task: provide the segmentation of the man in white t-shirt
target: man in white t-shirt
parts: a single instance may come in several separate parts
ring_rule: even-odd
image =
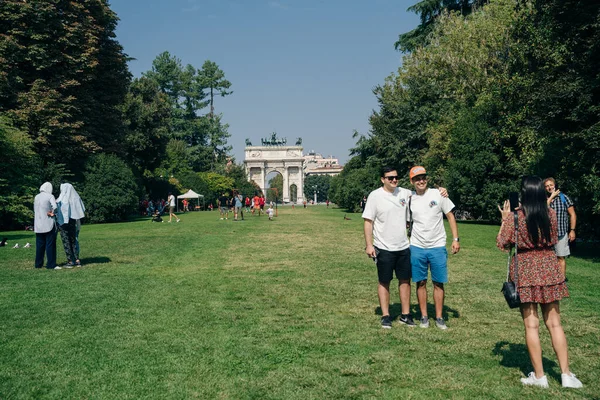
[[[425,168],[421,166],[415,166],[410,171],[409,177],[415,189],[410,201],[410,210],[413,224],[410,242],[410,249],[412,269],[412,277],[417,286],[417,296],[421,313],[421,320],[420,327],[429,328],[429,320],[427,310],[427,291],[426,286],[429,268],[431,272],[431,277],[434,287],[434,298],[436,318],[436,326],[443,330],[447,329],[442,313],[444,301],[444,283],[448,283],[446,240],[446,235],[443,220],[443,214],[447,217],[453,235],[452,250],[453,255],[459,252],[460,247],[457,224],[453,213],[454,205],[450,199],[442,196],[439,189],[427,188],[427,174]]]
[[[403,188],[398,188],[398,175],[396,170],[389,167],[383,167],[381,175],[382,187],[371,192],[368,197],[362,216],[364,220],[364,232],[366,247],[366,254],[376,262],[378,273],[378,294],[382,315],[381,324],[383,328],[391,329],[392,321],[389,312],[390,293],[389,289],[394,271],[399,282],[399,293],[402,309],[402,314],[399,319],[400,323],[412,327],[416,326],[410,313],[410,287],[411,271],[409,241],[406,233],[408,214],[408,203],[411,192]]]
[[[169,224],[172,220],[173,215],[175,217],[177,222],[180,222],[180,220],[175,213],[175,205],[176,207],[175,201],[176,203],[175,197],[170,191],[167,200],[169,204]]]

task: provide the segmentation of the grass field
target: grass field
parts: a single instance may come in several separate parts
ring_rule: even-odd
[[[316,205],[307,209],[283,207],[274,221],[247,215],[244,222],[220,221],[216,212],[180,213],[181,223],[152,223],[145,219],[127,223],[83,226],[80,237],[83,268],[57,271],[33,269],[35,249],[11,249],[15,243],[36,242],[32,232],[7,232],[9,247],[0,248],[0,399],[303,399],[448,398],[600,398],[600,253],[582,249],[567,262],[571,297],[561,303],[562,319],[569,343],[570,366],[586,386],[581,390],[563,390],[560,386],[560,373],[546,329],[541,330],[545,369],[550,381],[550,390],[523,387],[518,379],[531,370],[519,312],[507,308],[499,290],[505,277],[506,256],[494,247],[498,226],[459,223],[462,249],[458,255],[450,256],[445,314],[449,330],[409,328],[394,323],[392,330],[381,330],[376,291],[377,281],[374,263],[365,256],[360,214],[349,214],[345,221],[343,211]],[[397,293],[392,295],[392,316],[398,316],[400,307]],[[66,261],[58,238],[58,262]],[[413,286],[412,311],[418,315]]]

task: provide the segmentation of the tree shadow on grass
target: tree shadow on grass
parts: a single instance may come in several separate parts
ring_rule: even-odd
[[[450,318],[460,318],[460,312],[457,310],[444,305],[443,307],[442,314],[443,317],[446,321]],[[389,306],[390,314],[393,318],[401,315],[402,310],[401,307],[401,303],[394,303]],[[420,319],[421,315],[418,305],[412,305],[410,309],[412,314],[415,319]],[[431,319],[435,314],[435,309],[434,304],[428,303],[427,309],[428,311],[428,315]],[[382,314],[381,307],[375,307],[375,314],[381,316]]]
[[[13,232],[0,235],[0,239],[2,239],[7,238],[9,243],[13,245],[18,243],[14,241],[21,240],[25,240],[33,241],[32,244],[36,243],[35,242],[35,233],[33,232],[28,232],[26,231],[22,233],[13,233]]]
[[[592,244],[585,243],[583,244],[577,244],[577,246],[573,246],[571,243],[571,256],[577,258],[588,260],[594,263],[600,263],[600,246],[596,243]]]
[[[501,341],[496,343],[492,352],[495,355],[502,357],[500,364],[501,365],[508,368],[518,368],[525,375],[526,375],[533,370],[526,345],[522,344],[510,343],[506,341]],[[542,357],[543,366],[545,373],[554,379],[559,381],[561,380],[560,373],[555,372],[555,367],[557,367],[557,363],[544,357]]]

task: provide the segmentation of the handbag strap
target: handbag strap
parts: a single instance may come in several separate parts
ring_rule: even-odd
[[[518,287],[518,253],[517,249],[518,245],[518,215],[517,211],[514,211],[514,216],[515,236],[514,253],[515,265],[515,269],[514,282],[516,287]],[[507,277],[506,281],[509,281],[510,264],[512,252],[509,252],[508,256],[507,267]]]

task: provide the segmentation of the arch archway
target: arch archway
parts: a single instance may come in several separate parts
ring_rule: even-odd
[[[290,194],[290,186],[295,185],[296,194],[294,203],[301,204],[304,200],[303,196],[304,190],[303,167],[303,148],[300,146],[246,146],[245,151],[245,158],[244,162],[249,179],[255,182],[259,187],[265,189],[268,185],[267,175],[273,172],[278,172],[282,177],[283,182],[282,191],[279,195],[281,199],[284,203],[292,202]]]
[[[291,184],[290,187],[290,202],[293,203],[297,203],[298,199],[298,192],[297,185],[295,184]]]

